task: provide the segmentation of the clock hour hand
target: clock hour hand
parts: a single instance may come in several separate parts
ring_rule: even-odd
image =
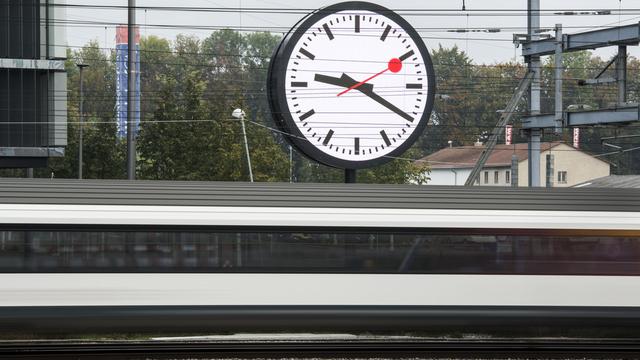
[[[333,77],[325,75],[319,74],[315,74],[314,80],[318,82],[322,82],[323,83],[342,87],[346,87],[350,86],[348,82],[345,82],[345,79],[341,78]]]
[[[359,84],[359,82],[347,75],[348,74],[343,73],[340,79],[344,81],[344,82],[348,85],[344,87],[350,88],[354,87],[354,86]],[[366,92],[364,91],[372,92],[373,90],[373,84],[367,83],[360,83],[360,84],[357,89],[364,93]]]
[[[318,82],[348,88],[357,84],[359,82],[344,73],[339,78],[320,74],[315,74],[314,80]],[[363,84],[358,88],[362,88],[364,90],[372,91],[373,87],[373,84]]]

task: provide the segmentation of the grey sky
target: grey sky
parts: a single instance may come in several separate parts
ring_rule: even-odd
[[[415,28],[432,28],[421,32],[427,47],[434,48],[441,44],[446,47],[455,45],[467,51],[476,63],[494,63],[516,59],[522,61],[519,50],[515,53],[511,34],[526,32],[526,13],[517,11],[517,16],[480,16],[459,12],[462,16],[421,16],[403,15]],[[179,33],[195,35],[204,38],[212,31],[187,28],[163,28],[152,25],[219,26],[240,27],[265,27],[288,28],[294,25],[304,14],[226,13],[147,10],[138,12],[137,19],[143,35],[156,35],[172,39]],[[321,7],[341,1],[310,0],[185,0],[180,2],[164,0],[137,0],[137,6],[164,6],[266,8],[308,9]],[[557,23],[562,23],[566,33],[584,31],[589,26],[627,24],[640,21],[640,10],[628,15],[572,16],[541,16],[541,27],[552,27]],[[67,46],[81,46],[91,39],[97,39],[102,47],[113,48],[115,41],[115,26],[73,24],[67,28]],[[640,0],[541,0],[541,9],[636,9],[640,8]],[[67,13],[69,20],[95,21],[112,23],[119,22],[126,23],[126,11],[118,9],[68,8]],[[374,2],[392,9],[461,9],[462,0],[437,1],[423,0],[378,0]],[[467,9],[526,9],[527,0],[466,0]],[[446,32],[443,28],[467,28],[516,28],[497,33],[458,33]],[[66,0],[70,4],[95,5],[115,5],[126,6],[127,0]],[[603,57],[608,58],[615,52],[613,48],[596,52]],[[639,47],[631,47],[629,53],[634,56],[640,56]]]

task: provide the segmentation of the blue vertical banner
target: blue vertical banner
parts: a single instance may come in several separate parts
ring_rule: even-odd
[[[117,128],[117,134],[119,138],[126,138],[128,117],[127,109],[128,95],[128,30],[126,25],[119,25],[116,30],[116,106]],[[140,76],[140,57],[139,34],[137,27],[136,30],[135,43],[136,49],[136,71],[135,75],[136,91],[136,103],[134,119],[131,120],[135,122],[135,135],[138,135],[140,120],[140,99],[141,95]]]

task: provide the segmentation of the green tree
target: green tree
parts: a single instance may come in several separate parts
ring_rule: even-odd
[[[87,45],[77,51],[68,51],[65,66],[68,78],[67,84],[68,90],[68,144],[65,150],[65,156],[61,158],[51,158],[48,168],[36,170],[36,176],[49,177],[53,173],[56,177],[69,178],[74,178],[78,176],[78,145],[80,120],[79,111],[79,71],[76,64],[80,63],[89,65],[84,71],[84,86],[85,100],[84,104],[85,120],[83,135],[83,178],[94,178],[98,179],[119,178],[124,177],[124,151],[123,144],[116,139],[115,106],[115,80],[114,53],[106,54],[99,46],[98,41],[90,41]]]
[[[161,74],[167,74],[173,70],[175,59],[172,51],[170,42],[165,39],[152,35],[146,37],[142,37],[140,41],[140,56],[141,90],[141,119],[145,119],[147,115],[154,112],[158,103],[158,96],[157,92],[161,85],[158,81]]]
[[[199,141],[200,135],[207,133],[211,125],[204,122],[206,112],[201,99],[205,84],[197,71],[187,72],[180,83],[174,78],[169,75],[159,75],[158,82],[161,86],[159,93],[160,100],[154,113],[142,125],[138,141],[140,158],[140,178],[151,179],[194,180],[203,175],[199,166],[199,160],[208,154]]]

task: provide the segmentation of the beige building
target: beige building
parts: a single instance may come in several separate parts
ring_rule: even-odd
[[[578,149],[560,142],[547,142],[541,144],[540,166],[541,172],[540,186],[546,186],[546,164],[547,154],[553,155],[553,187],[568,187],[594,179],[610,175],[610,164]],[[430,180],[427,185],[464,185],[465,182],[482,151],[483,146],[463,146],[445,148],[420,160],[428,162],[431,167]],[[510,186],[514,175],[511,168],[512,156],[517,155],[518,170],[517,179],[518,186],[528,186],[528,152],[526,143],[508,145],[497,145],[482,170],[476,184],[484,186]]]

